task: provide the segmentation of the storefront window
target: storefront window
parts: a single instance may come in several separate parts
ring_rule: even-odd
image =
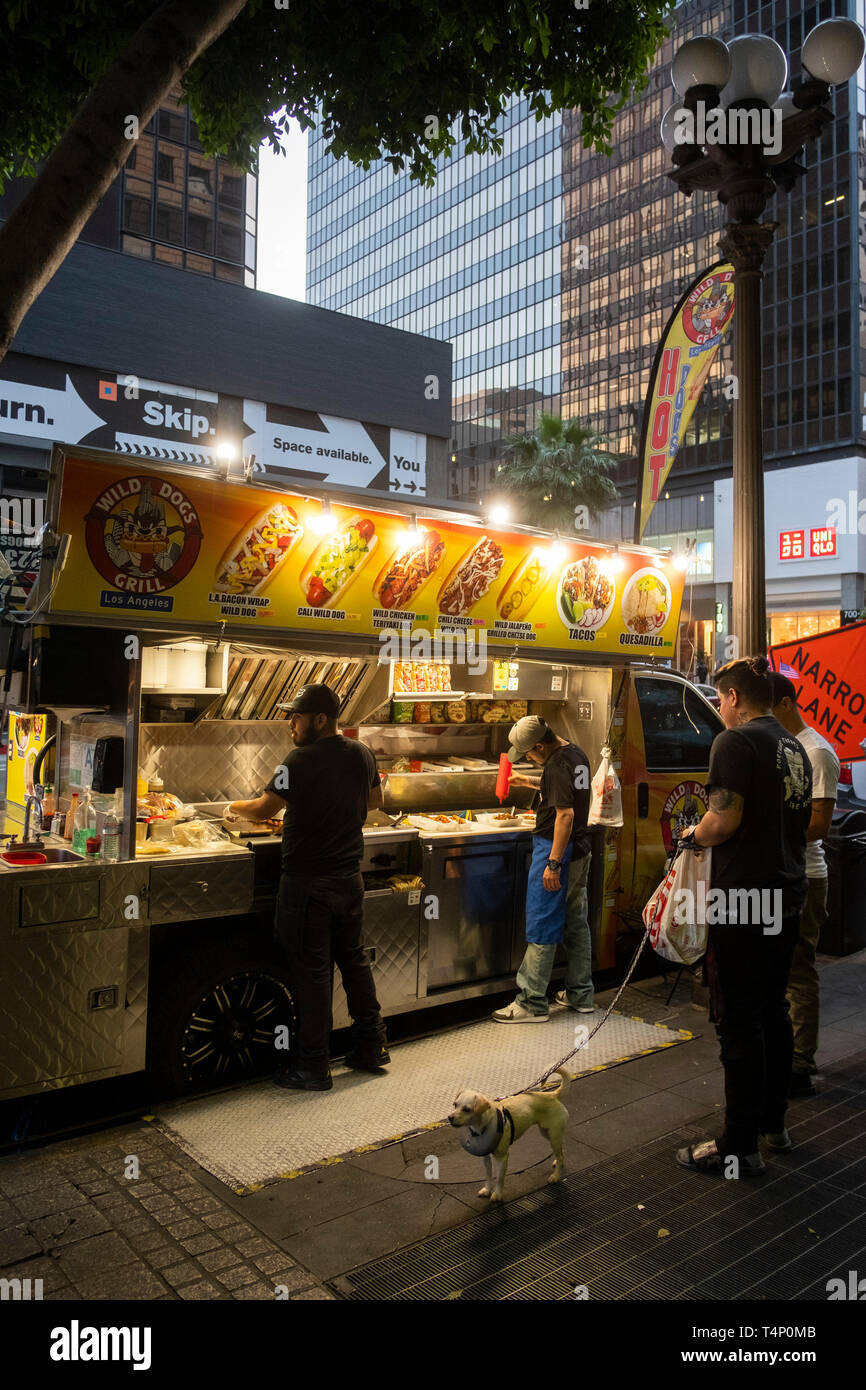
[[[838,629],[840,625],[840,615],[838,609],[806,612],[776,613],[770,615],[771,644],[780,644],[808,638],[827,631]]]

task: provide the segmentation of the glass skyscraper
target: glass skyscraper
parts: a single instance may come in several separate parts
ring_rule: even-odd
[[[561,379],[562,145],[560,117],[535,120],[525,100],[512,100],[500,123],[504,142],[502,157],[459,155],[441,163],[434,189],[421,188],[382,162],[366,171],[335,163],[316,134],[310,137],[307,298],[313,303],[454,343],[452,497],[476,498],[491,490],[501,437],[533,427],[540,406],[558,412]]]

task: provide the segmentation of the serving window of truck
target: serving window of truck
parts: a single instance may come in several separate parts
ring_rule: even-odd
[[[0,985],[0,1095],[7,1096],[143,1069],[178,1092],[237,1079],[273,1065],[274,1029],[294,1027],[290,983],[271,933],[280,857],[280,823],[232,827],[222,821],[227,802],[257,794],[291,745],[282,703],[305,682],[326,681],[340,695],[342,732],[368,743],[383,777],[385,812],[371,814],[363,834],[366,938],[384,1013],[395,1014],[509,989],[524,948],[524,893],[534,819],[532,789],[515,787],[501,805],[495,791],[499,758],[514,720],[535,712],[584,748],[594,768],[609,741],[623,781],[625,827],[595,832],[590,903],[596,969],[608,971],[661,869],[674,825],[700,810],[710,745],[721,721],[699,694],[662,664],[674,655],[684,576],[660,551],[553,537],[524,528],[492,529],[460,514],[355,498],[312,497],[108,454],[57,447],[53,458],[37,623],[31,628],[25,720],[39,717],[57,738],[45,766],[30,766],[22,796],[31,817],[49,773],[59,816],[86,802],[90,832],[83,855],[57,834],[43,838],[44,864],[0,868],[0,917],[6,967]],[[38,1058],[22,1056],[19,1029],[46,961],[55,963],[63,984],[40,995],[53,1001]],[[340,983],[334,991],[334,1027],[349,1023]],[[9,805],[5,829],[22,828],[24,805]],[[120,820],[117,857],[100,851],[114,842],[112,814]]]

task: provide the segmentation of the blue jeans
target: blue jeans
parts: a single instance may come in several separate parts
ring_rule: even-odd
[[[577,1008],[590,1008],[595,1000],[592,978],[592,946],[588,915],[588,879],[591,857],[589,853],[572,861],[568,868],[568,880],[566,892],[566,911],[563,941],[567,957],[566,992],[568,1003]],[[547,993],[558,943],[541,944],[529,942],[516,978],[518,987],[517,1002],[533,1014],[546,1014],[548,1010]]]

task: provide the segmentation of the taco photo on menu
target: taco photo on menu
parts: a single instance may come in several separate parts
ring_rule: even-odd
[[[367,561],[378,540],[373,519],[356,515],[336,532],[323,540],[310,556],[301,572],[300,582],[306,603],[311,607],[318,608],[337,606],[345,593]]]
[[[485,595],[490,587],[497,580],[504,563],[504,555],[500,546],[485,535],[472,545],[446,577],[439,591],[438,606],[441,613],[451,616],[462,615]]]
[[[304,533],[293,507],[281,502],[273,503],[240,530],[222,557],[216,569],[216,588],[240,595],[252,595],[261,593],[285,562],[289,553]]]
[[[437,570],[445,553],[445,547],[437,530],[423,530],[405,541],[392,555],[377,577],[374,586],[374,603],[384,609],[405,610],[410,606],[421,589]]]
[[[590,555],[568,565],[561,574],[557,595],[558,610],[567,627],[582,629],[599,629],[608,620],[615,599],[615,585],[612,575],[601,566],[597,557]]]

